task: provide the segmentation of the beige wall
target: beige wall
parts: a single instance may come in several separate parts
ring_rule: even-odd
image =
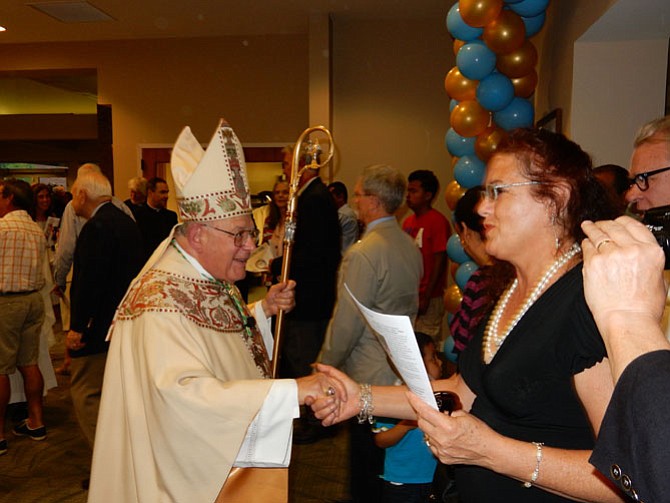
[[[334,22],[333,57],[333,134],[338,145],[335,178],[343,181],[351,190],[361,169],[369,164],[388,163],[407,174],[416,169],[432,169],[438,176],[442,190],[453,177],[450,157],[444,145],[444,137],[449,127],[449,98],[443,87],[444,77],[455,63],[449,36],[442,18],[432,22]],[[436,199],[436,207],[445,213],[449,212],[441,193]]]
[[[548,22],[542,34],[543,42],[540,63],[540,80],[536,97],[536,117],[556,108],[563,109],[564,132],[592,154],[595,164],[614,163],[627,167],[632,149],[632,138],[640,125],[663,114],[665,109],[668,44],[667,17],[670,11],[665,0],[563,0],[552,2],[548,14]]]
[[[72,68],[97,68],[99,103],[112,105],[115,173],[115,192],[125,198],[127,179],[139,173],[138,144],[172,144],[183,126],[190,125],[201,142],[208,142],[220,116],[224,116],[232,125],[243,143],[292,142],[306,125],[308,116],[307,81],[307,38],[299,36],[276,36],[272,37],[254,37],[202,38],[182,40],[148,40],[109,42],[13,45],[0,45],[0,70]]]
[[[267,37],[164,40],[0,46],[0,70],[64,68],[98,68],[99,103],[113,104],[115,188],[120,196],[126,195],[126,180],[139,172],[138,144],[171,144],[183,126],[189,124],[202,142],[207,142],[220,115],[224,115],[233,126],[243,143],[286,143],[294,141],[307,124],[315,104],[310,102],[308,36]],[[449,127],[448,98],[443,87],[444,75],[455,63],[443,17],[429,22],[370,22],[333,23],[333,53],[324,58],[324,66],[332,65],[332,93],[329,97],[323,72],[319,72],[322,100],[333,99],[332,127],[337,147],[334,178],[343,180],[351,189],[361,168],[371,163],[388,162],[406,173],[419,168],[433,169],[439,175],[442,189],[452,178],[450,157],[444,146],[444,135]],[[435,200],[438,209],[447,212],[442,195]],[[322,104],[321,115],[328,116],[328,105]],[[328,40],[312,35],[311,40]],[[318,64],[318,54],[311,61]]]
[[[207,143],[219,116],[224,115],[232,124],[243,143],[286,143],[294,141],[314,115],[329,117],[337,146],[333,178],[344,181],[351,190],[360,170],[368,164],[388,162],[406,173],[423,167],[438,172],[442,190],[453,177],[450,157],[444,145],[444,135],[449,127],[448,98],[442,85],[445,74],[456,63],[443,17],[428,21],[352,21],[332,20],[332,52],[325,53],[328,40],[324,35],[208,38],[85,43],[18,45],[0,45],[0,70],[66,68],[98,68],[99,102],[113,104],[115,188],[122,197],[127,193],[126,180],[139,172],[138,144],[172,144],[182,126],[190,124],[198,138]],[[617,0],[562,0],[551,2],[544,31],[535,40],[542,56],[538,68],[540,79],[535,97],[537,118],[557,106],[564,110],[564,130],[570,134],[574,43]],[[324,54],[324,66],[332,64],[331,89],[323,72],[318,72],[318,82],[311,81],[320,54]],[[441,194],[435,203],[439,210],[448,213]],[[323,28],[330,20],[321,17],[311,24]],[[318,94],[331,104],[312,102]],[[310,51],[310,43],[320,45]]]
[[[547,21],[542,33],[538,35],[540,41],[540,61],[538,65],[539,80],[535,97],[536,119],[556,108],[561,108],[563,112],[564,133],[570,134],[574,45],[577,40],[616,0],[556,0],[550,3],[547,13]]]
[[[575,47],[572,105],[572,138],[591,154],[595,165],[616,163],[627,168],[632,153],[633,139],[640,126],[650,120],[663,115],[665,109],[667,65],[668,59],[668,37],[662,39],[595,42],[578,42]]]

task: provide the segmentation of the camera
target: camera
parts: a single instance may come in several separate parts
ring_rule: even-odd
[[[670,269],[670,205],[669,205],[646,210],[642,221],[652,233],[664,252],[665,256],[665,270]]]

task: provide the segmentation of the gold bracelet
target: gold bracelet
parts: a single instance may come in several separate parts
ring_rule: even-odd
[[[532,443],[536,448],[536,465],[535,469],[532,474],[529,481],[523,483],[524,488],[530,488],[536,481],[539,475],[541,461],[543,456],[542,449],[543,443],[533,442]]]

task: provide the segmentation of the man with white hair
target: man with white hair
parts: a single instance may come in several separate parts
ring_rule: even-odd
[[[670,115],[651,121],[640,128],[634,141],[634,151],[631,159],[630,174],[632,184],[626,195],[626,200],[630,203],[635,203],[636,209],[642,212],[654,208],[670,205]]]
[[[89,171],[78,176],[72,189],[73,196],[72,203],[75,213],[86,220],[77,241],[74,254],[73,279],[71,289],[71,312],[70,329],[65,339],[71,358],[71,391],[74,407],[83,435],[92,447],[94,438],[108,344],[105,339],[116,309],[130,282],[141,268],[141,238],[136,223],[128,216],[111,203],[111,184],[103,174],[96,171]]]
[[[291,453],[292,420],[299,415],[299,405],[320,396],[336,405],[344,388],[319,373],[295,380],[271,380],[268,354],[273,354],[269,319],[280,309],[288,311],[294,306],[294,281],[274,285],[263,300],[247,307],[234,284],[245,276],[246,261],[256,246],[257,231],[254,226],[242,147],[230,126],[222,120],[205,152],[188,127],[183,130],[173,148],[171,166],[182,224],[176,227],[160,245],[131,286],[118,309],[112,330],[93,461],[89,502],[107,502],[111,496],[122,502],[250,501],[287,502],[287,467]]]
[[[78,237],[86,221],[84,217],[79,216],[75,213],[71,200],[65,207],[60,223],[58,238],[58,243],[54,260],[54,287],[52,291],[61,298],[61,319],[63,331],[68,331],[70,324],[70,276],[75,248]],[[78,168],[77,176],[90,172],[102,173],[100,167],[92,163],[85,163]],[[119,199],[112,196],[111,202],[134,220],[133,212]],[[67,352],[63,366],[56,372],[61,373],[69,373],[69,367],[70,361]]]
[[[649,122],[640,128],[634,141],[634,150],[632,155],[630,169],[631,185],[626,195],[627,202],[635,204],[635,210],[641,213],[646,213],[650,210],[655,210],[666,213],[670,213],[670,115]],[[661,324],[666,335],[670,340],[670,297],[668,297]],[[666,269],[665,274],[666,281],[670,281],[670,274]]]
[[[134,216],[139,209],[146,204],[147,196],[147,179],[141,176],[131,178],[128,182],[129,198],[124,201],[124,203],[133,213]]]
[[[364,169],[354,188],[354,199],[360,219],[366,226],[365,232],[359,241],[349,248],[339,272],[337,302],[319,358],[320,362],[340,368],[358,382],[376,385],[391,385],[399,383],[399,378],[388,359],[382,343],[362,317],[345,287],[364,305],[375,311],[388,314],[409,316],[413,321],[417,314],[419,303],[419,284],[423,269],[421,253],[410,237],[399,226],[394,214],[403,201],[407,186],[404,175],[388,165],[373,165]],[[384,450],[376,446],[370,426],[355,419],[350,422],[350,491],[353,501],[380,501],[381,493]]]

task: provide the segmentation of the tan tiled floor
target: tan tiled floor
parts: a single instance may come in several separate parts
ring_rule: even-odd
[[[70,400],[68,377],[59,376],[59,387],[49,391],[44,404],[44,416],[48,431],[48,438],[40,443],[24,437],[14,437],[10,431],[12,423],[8,420],[6,436],[9,446],[8,454],[0,457],[0,503],[82,503],[86,501],[86,492],[81,489],[81,481],[88,476],[91,454],[79,431]],[[347,445],[346,431],[343,427],[336,436],[310,445],[295,446],[290,471],[290,503],[328,502],[346,497]],[[62,362],[62,353],[57,347],[52,354],[55,368]]]
[[[56,502],[79,503],[86,501],[86,494],[81,488],[81,481],[88,476],[90,460],[90,451],[79,430],[71,405],[69,394],[68,377],[58,376],[59,386],[49,391],[44,403],[44,417],[49,433],[45,440],[37,442],[25,437],[14,437],[11,432],[12,420],[7,420],[5,436],[8,442],[9,452],[0,458],[0,503]],[[62,359],[54,359],[54,366],[60,365]]]

